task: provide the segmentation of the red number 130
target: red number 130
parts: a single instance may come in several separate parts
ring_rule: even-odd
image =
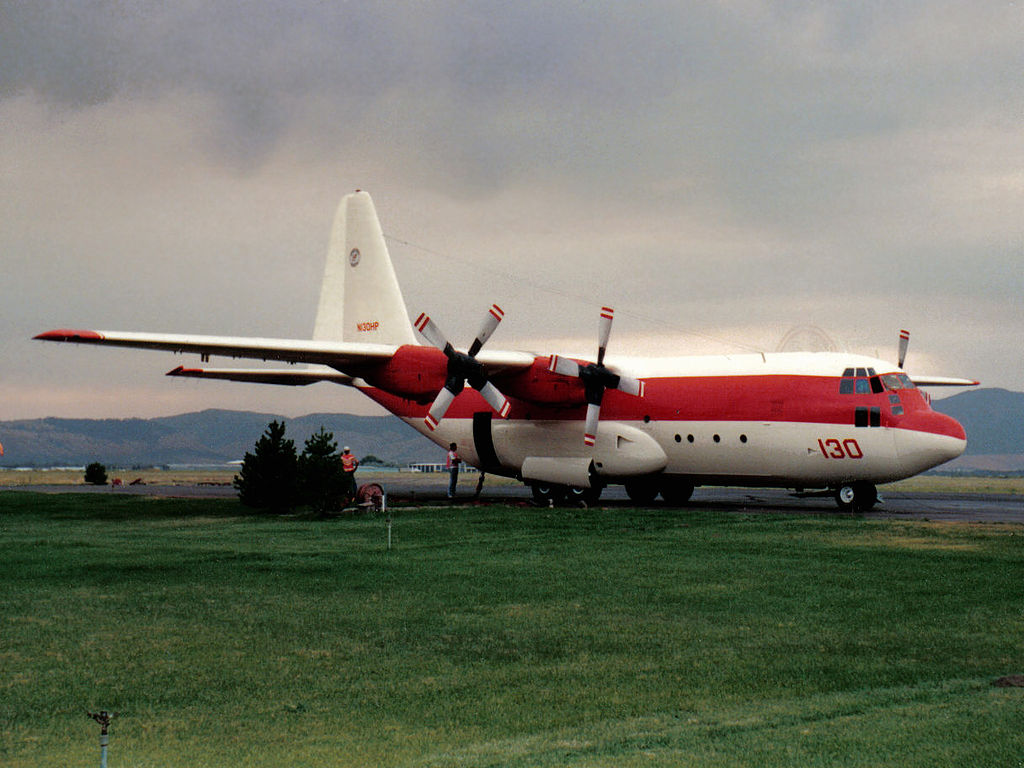
[[[819,439],[818,442],[821,453],[825,458],[834,459],[842,459],[846,458],[855,459],[859,459],[863,457],[863,453],[859,446],[857,440],[852,438],[841,441],[837,439],[832,438],[830,439]]]

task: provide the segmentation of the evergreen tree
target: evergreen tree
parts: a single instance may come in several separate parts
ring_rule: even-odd
[[[89,484],[100,485],[106,485],[108,478],[105,466],[97,461],[88,465],[85,470],[84,481]]]
[[[257,442],[253,453],[246,453],[240,473],[234,478],[233,484],[243,504],[270,512],[285,512],[298,502],[298,464],[294,441],[284,438],[285,424],[276,420],[271,422],[264,434]]]
[[[306,440],[303,451],[298,461],[300,488],[303,502],[309,505],[318,516],[326,516],[329,512],[341,509],[347,501],[347,479],[344,474],[338,449],[332,433],[328,432],[321,426],[319,432],[312,435]]]

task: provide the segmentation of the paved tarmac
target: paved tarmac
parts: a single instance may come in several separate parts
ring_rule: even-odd
[[[862,517],[961,522],[1024,524],[1024,495],[974,493],[968,494],[908,492],[888,492],[882,489],[880,504]],[[776,514],[841,515],[854,514],[840,512],[831,496],[801,498],[784,489],[765,489],[700,487],[695,491],[689,506],[725,512]],[[490,503],[532,504],[531,494],[527,486],[498,481],[487,485],[478,501],[471,496],[477,476],[468,476],[460,484],[459,496],[451,502],[445,498],[446,479],[440,475],[423,477],[396,474],[385,478],[372,478],[384,487],[392,504],[401,505],[416,503],[427,505]],[[37,485],[10,487],[7,491],[31,491],[49,493],[89,493],[156,496],[182,498],[232,498],[237,494],[230,485],[164,485],[148,484],[133,486]],[[620,485],[605,490],[598,505],[610,508],[634,506]]]

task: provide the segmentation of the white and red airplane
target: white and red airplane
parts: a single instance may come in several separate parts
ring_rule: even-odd
[[[287,362],[288,369],[176,368],[167,375],[289,385],[327,381],[353,386],[441,446],[457,441],[463,459],[484,471],[522,479],[544,502],[565,496],[594,501],[608,484],[623,484],[632,500],[648,503],[660,493],[667,503],[684,503],[697,485],[771,486],[833,493],[841,509],[868,509],[877,502],[876,484],[909,477],[961,455],[967,442],[963,427],[952,418],[933,411],[918,385],[973,386],[978,382],[960,379],[911,376],[902,371],[909,335],[901,331],[897,363],[846,353],[792,353],[605,359],[614,312],[601,309],[595,361],[524,352],[483,350],[504,315],[497,305],[492,306],[470,348],[458,350],[425,314],[411,324],[370,195],[359,190],[343,198],[334,220],[313,337],[307,340],[54,329],[35,337],[42,340],[198,353],[206,363],[211,355]],[[417,330],[429,344],[417,341]]]

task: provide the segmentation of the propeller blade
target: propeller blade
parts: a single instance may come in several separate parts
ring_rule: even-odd
[[[602,365],[609,340],[612,322],[614,314],[614,309],[607,307],[602,307],[599,322],[599,344],[597,362],[598,367]]]
[[[898,366],[901,370],[903,368],[909,343],[909,331],[905,330],[901,330],[900,332],[898,358]]]
[[[478,390],[487,403],[498,413],[501,418],[507,418],[511,405],[505,396],[490,382],[486,381],[480,389]]]
[[[504,314],[503,310],[497,305],[493,304],[484,320],[483,326],[468,351],[468,353],[472,358],[477,354],[493,333],[503,318]]]
[[[613,388],[631,395],[643,397],[645,389],[644,382],[633,377],[623,376],[604,366],[604,359],[610,335],[615,310],[609,307],[602,307],[599,322],[599,345],[596,363],[579,364],[574,360],[554,355],[550,358],[549,371],[560,375],[579,378],[583,380],[585,396],[588,406],[586,416],[584,440],[585,446],[594,447],[600,415],[600,405],[606,388]]]
[[[444,352],[449,343],[441,331],[425,313],[421,313],[418,317],[414,324],[415,328],[424,336],[429,343]]]
[[[566,376],[574,377],[578,377],[580,372],[580,365],[575,361],[568,358],[552,355],[549,367],[549,371],[555,373]]]
[[[585,446],[591,447],[595,445],[600,412],[600,403],[589,403],[587,408],[584,441]]]
[[[616,387],[617,390],[631,395],[642,397],[644,396],[644,382],[634,378],[620,375],[618,384]]]
[[[435,430],[439,422],[444,416],[456,395],[446,387],[442,387],[430,408],[424,422],[431,431]]]

